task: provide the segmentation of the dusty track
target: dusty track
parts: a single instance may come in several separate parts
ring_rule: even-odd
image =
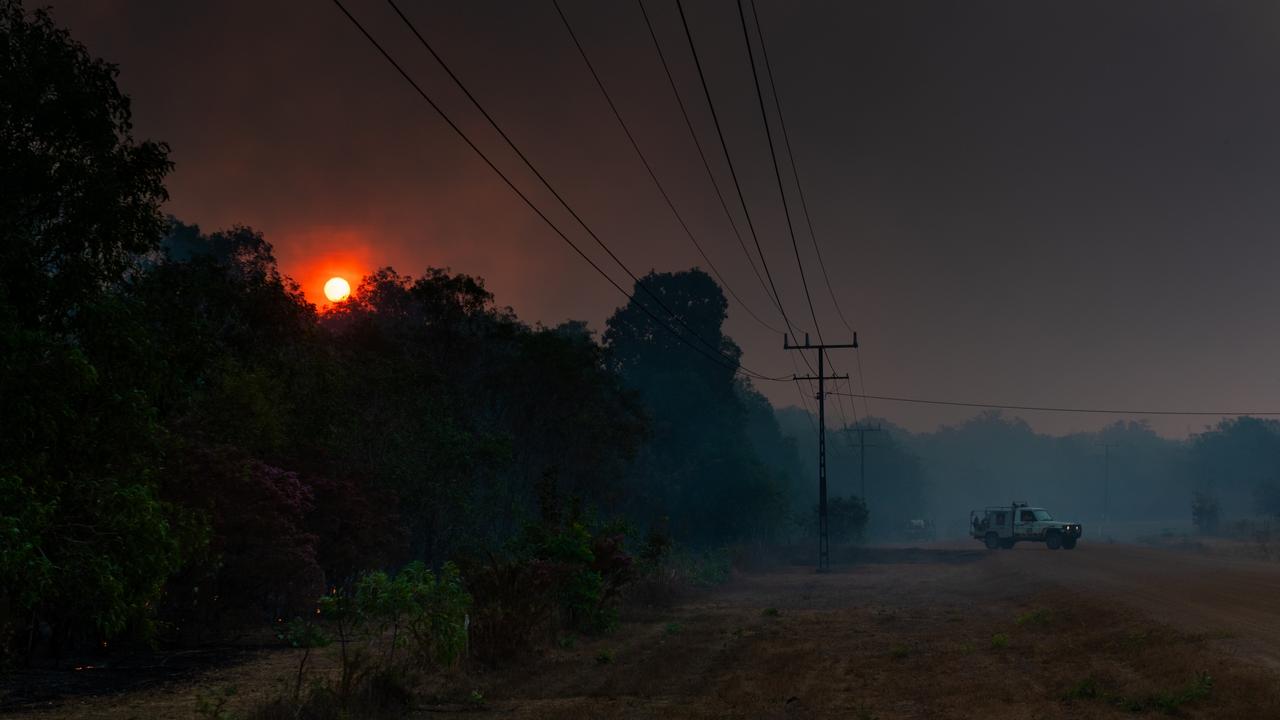
[[[840,564],[828,576],[800,567],[746,575],[706,598],[639,621],[631,631],[550,655],[536,675],[500,673],[482,680],[493,717],[539,718],[564,717],[798,717],[961,718],[994,716],[1049,718],[1167,716],[1153,698],[1177,696],[1203,671],[1217,682],[1212,698],[1187,704],[1175,712],[1189,717],[1280,717],[1275,672],[1266,666],[1280,655],[1280,614],[1270,607],[1280,588],[1280,566],[1118,545],[1081,546],[1071,553],[1029,545],[994,553],[967,543],[919,548],[870,548],[856,564]],[[1095,697],[1066,699],[1081,683],[1097,681]],[[598,652],[610,655],[608,666],[592,662]],[[663,632],[663,621],[680,625],[675,634]],[[997,647],[996,637],[1005,635],[1009,645]]]
[[[1028,582],[1057,584],[1099,601],[1124,603],[1185,631],[1228,640],[1225,644],[1247,658],[1280,668],[1280,563],[1228,558],[1190,551],[1172,551],[1128,545],[1101,545],[1082,542],[1076,550],[1055,552],[1036,545],[1019,546],[1011,551],[994,551],[983,566],[994,577],[1012,578],[1020,588]]]

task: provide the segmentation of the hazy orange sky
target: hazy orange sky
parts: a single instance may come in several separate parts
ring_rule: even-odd
[[[861,337],[867,389],[879,394],[1042,405],[1276,410],[1280,403],[1276,229],[1280,227],[1280,54],[1275,51],[1278,6],[1270,3],[883,2],[761,2],[760,10],[808,200],[839,301]],[[390,265],[410,275],[434,265],[482,276],[499,301],[532,323],[584,319],[598,330],[621,299],[502,185],[383,62],[331,4],[299,1],[198,3],[54,0],[52,12],[97,54],[120,64],[122,87],[133,96],[137,135],[169,141],[173,149],[170,212],[209,231],[242,222],[265,232],[283,267],[316,300],[325,279]],[[406,3],[406,10],[523,148],[635,271],[680,269],[703,264],[666,209],[587,75],[549,2]],[[760,315],[777,322],[715,202],[634,3],[568,0],[565,7],[657,171],[732,286]],[[788,313],[809,325],[732,1],[688,2],[692,27]],[[381,2],[352,0],[349,5],[525,188],[535,187]],[[718,147],[671,3],[649,0],[651,11],[705,145]],[[745,364],[772,375],[793,372],[780,337],[756,325],[735,303],[727,329],[746,351]],[[918,430],[969,417],[974,411],[872,403],[871,411]],[[833,341],[843,332],[821,280],[807,236],[799,237],[823,332]],[[1099,427],[1114,417],[1022,413],[1036,428],[1056,432]],[[1184,435],[1212,418],[1154,419],[1164,433]],[[779,406],[798,402],[793,385],[762,387]]]

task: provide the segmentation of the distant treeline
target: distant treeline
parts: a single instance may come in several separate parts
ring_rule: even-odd
[[[866,424],[883,428],[866,436],[866,491],[870,521],[866,531],[871,539],[901,539],[911,535],[909,521],[920,518],[934,525],[939,536],[957,536],[966,532],[969,509],[1016,500],[1042,505],[1058,516],[1086,521],[1086,539],[1101,529],[1122,539],[1167,528],[1186,529],[1194,523],[1193,503],[1197,498],[1215,508],[1220,526],[1261,516],[1280,517],[1280,421],[1247,417],[1225,419],[1185,439],[1164,438],[1143,422],[1119,421],[1098,431],[1055,436],[1035,432],[1024,420],[990,411],[959,424],[919,434],[874,417]],[[833,493],[861,495],[861,469],[857,436],[833,432],[828,440],[828,472]],[[784,431],[800,439],[806,478],[813,474],[814,441],[811,422],[799,408],[789,408],[778,412]]]

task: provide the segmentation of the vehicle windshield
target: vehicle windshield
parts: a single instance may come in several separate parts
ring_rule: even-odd
[[[1037,521],[1050,521],[1053,519],[1051,515],[1048,511],[1041,509],[1034,509],[1033,511]]]

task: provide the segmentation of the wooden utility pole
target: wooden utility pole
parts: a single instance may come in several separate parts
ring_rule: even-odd
[[[853,342],[849,344],[811,344],[806,332],[804,345],[791,345],[788,336],[784,334],[784,350],[815,350],[817,355],[818,369],[816,376],[792,376],[796,380],[818,381],[818,391],[816,395],[819,409],[818,434],[819,546],[818,572],[829,572],[829,543],[825,449],[825,379],[848,379],[848,375],[826,375],[824,362],[827,349],[858,348],[857,336],[854,332]]]
[[[1100,443],[1104,448],[1104,477],[1103,524],[1104,530],[1109,524],[1109,458],[1111,448],[1120,447],[1117,443],[1104,442]],[[1100,538],[1103,532],[1099,532]]]
[[[865,434],[869,432],[881,432],[882,428],[878,425],[874,427],[866,425],[856,425],[850,428],[845,428],[845,433],[857,433],[859,437],[860,472],[861,490],[861,497],[864,503],[867,503],[867,492],[865,470],[865,450],[868,446],[865,443]]]

